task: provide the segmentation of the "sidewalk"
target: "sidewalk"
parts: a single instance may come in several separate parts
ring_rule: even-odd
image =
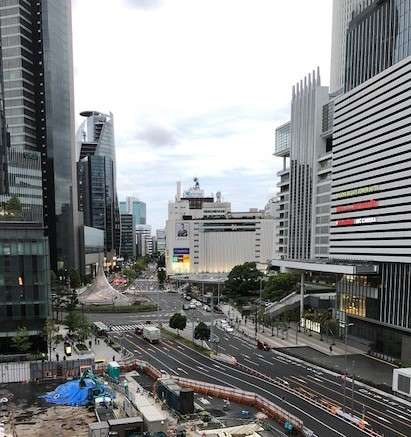
[[[76,360],[80,358],[93,358],[97,360],[104,360],[108,362],[112,361],[114,356],[115,360],[119,360],[122,358],[123,354],[115,350],[104,341],[104,338],[97,338],[92,334],[89,339],[85,342],[90,351],[83,354],[78,354],[72,346],[72,352],[71,356],[66,356],[64,350],[64,342],[59,343],[55,348],[55,349],[52,353],[52,359],[57,361],[57,354],[60,361],[62,361],[64,356],[68,360]],[[59,332],[64,338],[68,331],[65,327],[60,325],[60,330]],[[91,341],[91,348],[89,345],[89,341]]]
[[[274,336],[271,335],[271,327],[259,328],[256,338],[281,352],[330,370],[339,373],[344,373],[347,364],[347,368],[350,375],[354,372],[357,379],[386,391],[391,391],[393,370],[395,366],[367,355],[364,350],[351,346],[347,345],[347,362],[345,356],[345,344],[338,338],[330,351],[331,339],[320,341],[320,334],[312,333],[296,332],[296,322],[285,332],[278,331],[279,336],[275,327],[273,331]],[[245,326],[243,318],[240,324],[235,325],[240,336],[241,332],[249,338],[255,339],[255,324],[249,320]],[[241,315],[235,308],[225,305],[223,309],[224,314],[230,318],[235,320],[237,316],[241,321]]]

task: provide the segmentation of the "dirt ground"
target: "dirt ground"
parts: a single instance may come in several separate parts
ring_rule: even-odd
[[[58,384],[14,384],[0,385],[0,398],[7,398],[9,402],[1,404],[0,413],[0,421],[5,424],[6,436],[27,437],[50,437],[54,436],[69,437],[84,437],[88,436],[88,425],[96,421],[95,412],[89,412],[87,408],[83,407],[72,407],[51,405],[38,398],[38,396],[54,389]]]

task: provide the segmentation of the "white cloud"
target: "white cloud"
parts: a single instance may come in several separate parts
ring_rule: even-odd
[[[232,194],[233,205],[244,208],[244,198],[251,202],[247,207],[261,207],[275,188],[275,171],[281,163],[272,158],[275,126],[286,120],[292,85],[319,64],[324,82],[328,82],[331,14],[331,0],[195,0],[75,0],[73,9],[76,95],[77,112],[84,109],[111,110],[115,117],[118,163],[118,185],[120,196],[135,191],[148,203],[150,220],[155,227],[161,225],[167,212],[167,201],[173,198],[175,180],[182,179],[188,183],[191,176],[200,176],[204,189],[214,192],[219,189]]]

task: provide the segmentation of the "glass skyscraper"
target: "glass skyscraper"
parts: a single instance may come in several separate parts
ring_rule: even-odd
[[[114,134],[113,115],[92,111],[85,111],[80,114],[87,118],[80,127],[77,134],[80,154],[77,166],[78,176],[79,210],[84,213],[84,225],[104,230],[105,236],[104,242],[106,254],[113,254],[118,251],[120,230],[120,224],[116,184],[116,164]]]
[[[2,62],[1,66],[4,80],[4,91],[3,96],[6,122],[10,136],[10,147],[16,157],[22,152],[26,160],[37,156],[41,172],[31,171],[30,180],[25,181],[17,172],[9,179],[10,189],[25,195],[21,197],[23,206],[27,209],[34,210],[42,204],[45,229],[45,234],[49,239],[51,267],[56,270],[69,266],[78,268],[77,198],[74,184],[75,178],[73,88],[71,18],[71,2],[64,0],[9,0],[0,2],[0,34]]]

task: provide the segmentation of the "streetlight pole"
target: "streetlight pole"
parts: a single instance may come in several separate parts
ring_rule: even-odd
[[[344,358],[345,364],[344,378],[343,397],[343,412],[347,411],[346,410],[346,396],[347,376],[348,372],[347,359],[348,336],[348,329],[349,327],[355,325],[352,323],[347,323],[347,320],[345,320],[345,354],[344,352],[345,360]]]

